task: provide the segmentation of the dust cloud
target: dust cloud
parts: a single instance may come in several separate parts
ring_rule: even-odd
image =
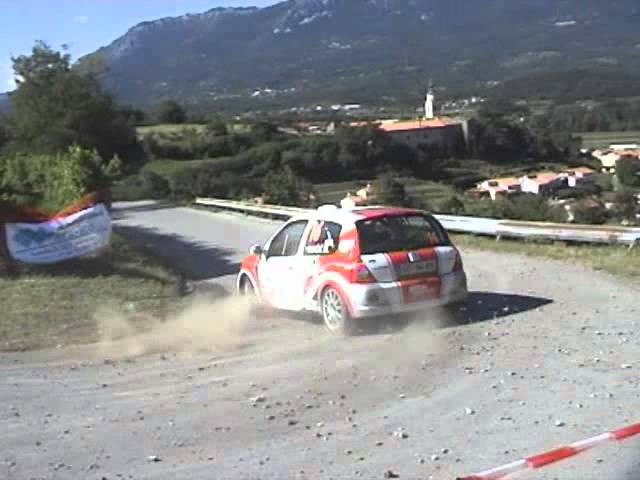
[[[138,312],[125,312],[121,309],[112,307],[101,307],[94,316],[98,326],[100,337],[96,354],[101,358],[133,357],[147,354],[168,352],[189,353],[230,350],[239,346],[246,340],[245,335],[251,327],[254,309],[254,304],[249,298],[238,296],[230,296],[214,300],[203,298],[195,298],[190,305],[179,312],[165,319],[156,318],[150,315]]]

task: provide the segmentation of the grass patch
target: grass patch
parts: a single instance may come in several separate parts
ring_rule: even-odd
[[[600,148],[607,148],[612,144],[633,144],[640,143],[640,131],[613,131],[611,132],[589,132],[575,133],[574,135],[582,138],[582,147],[591,149]]]
[[[99,307],[110,306],[161,316],[170,308],[175,306],[178,296],[176,289],[177,276],[154,257],[133,247],[117,234],[113,234],[111,250],[96,258],[79,259],[49,266],[35,267],[13,278],[0,277],[0,310],[0,350],[20,350],[50,347],[60,344],[79,344],[99,341],[99,333],[94,316]]]
[[[616,275],[640,279],[640,248],[629,249],[627,246],[571,244],[566,244],[562,242],[548,242],[509,240],[497,241],[493,238],[458,234],[452,234],[451,236],[455,244],[463,248],[467,248],[525,255],[533,257],[542,257],[565,261],[569,263],[578,263],[598,271],[604,271]]]
[[[202,124],[186,123],[184,124],[164,124],[144,126],[138,126],[136,129],[138,135],[143,136],[149,133],[180,133],[186,129],[194,129],[200,133],[204,131],[207,125]]]
[[[450,186],[430,181],[413,178],[401,179],[404,183],[407,194],[412,197],[424,199],[430,202],[437,202],[448,199],[456,193],[454,189]],[[337,203],[344,198],[349,191],[354,192],[369,183],[374,183],[374,180],[355,180],[355,181],[315,184],[314,187],[320,203]]]

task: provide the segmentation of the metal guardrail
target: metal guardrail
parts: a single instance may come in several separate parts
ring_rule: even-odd
[[[538,222],[524,222],[486,218],[445,215],[434,215],[449,232],[489,236],[498,238],[538,239],[603,244],[622,244],[632,247],[640,242],[640,228],[562,224]],[[237,201],[209,198],[196,198],[195,203],[199,205],[240,212],[266,215],[277,218],[285,219],[310,210],[302,208],[273,205],[260,205]]]

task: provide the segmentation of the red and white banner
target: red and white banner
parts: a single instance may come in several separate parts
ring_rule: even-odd
[[[1,219],[4,225],[5,246],[9,256],[13,261],[29,264],[51,264],[91,254],[108,246],[112,230],[111,219],[105,204],[99,201],[97,195],[92,195],[54,215],[47,215],[35,210],[15,210]]]

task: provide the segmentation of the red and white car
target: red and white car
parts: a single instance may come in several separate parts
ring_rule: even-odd
[[[416,311],[431,307],[454,305],[464,302],[467,296],[467,281],[460,253],[452,243],[443,227],[432,215],[420,210],[383,207],[361,207],[350,209],[341,209],[334,206],[324,206],[292,218],[274,233],[264,246],[254,246],[242,263],[237,279],[238,293],[255,295],[260,303],[282,310],[320,312],[328,329],[336,333],[347,334],[353,330],[353,319]]]

